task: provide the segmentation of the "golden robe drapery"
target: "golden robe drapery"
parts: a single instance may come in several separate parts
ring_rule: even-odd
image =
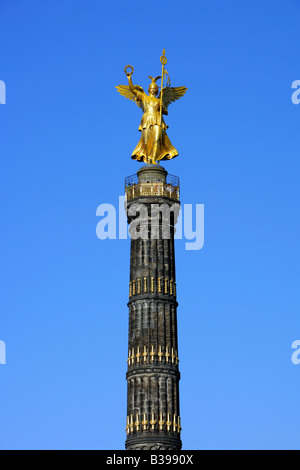
[[[167,126],[162,118],[161,124],[160,121],[160,100],[154,96],[148,95],[144,92],[136,91],[136,101],[141,101],[143,106],[144,112],[139,128],[142,133],[140,140],[133,152],[131,158],[148,163],[153,163],[160,160],[171,159],[179,155],[166,133]]]

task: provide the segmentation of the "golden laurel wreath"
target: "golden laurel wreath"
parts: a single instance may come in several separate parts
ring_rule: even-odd
[[[129,65],[127,65],[126,67],[125,65],[124,71],[126,75],[132,75],[134,73],[134,69],[133,66]],[[128,67],[129,68],[131,69],[131,72],[127,72]]]

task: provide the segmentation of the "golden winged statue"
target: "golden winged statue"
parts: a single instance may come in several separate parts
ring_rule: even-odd
[[[166,132],[168,128],[162,116],[168,114],[168,105],[182,97],[186,92],[187,88],[183,86],[179,87],[171,87],[169,79],[167,87],[163,88],[163,82],[164,76],[168,75],[164,68],[166,61],[163,50],[163,55],[161,59],[162,65],[162,76],[154,77],[149,76],[151,82],[148,90],[149,95],[145,93],[142,87],[138,85],[133,85],[131,77],[134,71],[132,66],[126,66],[125,71],[128,79],[129,85],[120,85],[115,87],[122,96],[136,102],[143,112],[143,116],[138,130],[142,133],[140,140],[133,152],[131,158],[140,161],[150,164],[155,164],[161,160],[171,159],[178,156],[178,152],[171,142]],[[159,78],[162,78],[161,90],[158,97],[159,88],[156,82]],[[131,71],[127,71],[129,67]]]

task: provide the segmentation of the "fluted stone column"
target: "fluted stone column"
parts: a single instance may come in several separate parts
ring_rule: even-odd
[[[179,402],[179,384],[180,376],[178,364],[177,309],[174,240],[175,226],[179,208],[179,183],[168,183],[166,170],[159,165],[146,165],[138,171],[138,180],[126,188],[126,206],[131,236],[129,303],[129,332],[127,381],[128,385],[127,419],[126,428],[127,433],[126,448],[132,450],[148,450],[152,449],[177,450],[181,449],[181,424]]]

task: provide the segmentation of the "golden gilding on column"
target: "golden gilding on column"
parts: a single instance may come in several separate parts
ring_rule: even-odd
[[[158,278],[158,293],[161,293],[162,292],[161,279],[162,278]]]
[[[126,421],[126,426],[125,430],[128,435],[130,432],[129,420],[129,416],[127,416]]]
[[[135,357],[134,348],[132,348],[131,360],[132,366],[134,363]]]
[[[138,365],[140,362],[141,352],[140,354],[140,349],[141,348],[137,347],[137,353],[136,356]]]
[[[164,423],[163,417],[163,413],[160,413],[160,419],[158,425],[159,423],[159,430],[162,431],[163,431]]]
[[[176,432],[177,430],[178,425],[177,422],[177,417],[174,413],[173,418],[173,432]]]
[[[141,279],[138,279],[137,282],[137,294],[141,294]]]
[[[154,293],[154,277],[151,277],[151,293]]]
[[[148,355],[147,348],[148,347],[144,346],[144,350],[142,355],[144,360],[144,363],[147,363],[147,359]]]
[[[169,348],[167,345],[165,355],[166,359],[166,363],[170,362],[169,361],[170,353],[169,352]]]
[[[128,357],[127,362],[129,367],[131,364],[131,360],[130,351],[129,349]]]
[[[148,426],[147,416],[145,412],[143,416],[142,427],[143,425],[143,430],[146,431]]]
[[[133,297],[132,296],[132,282],[130,282],[129,285],[129,298]]]
[[[178,415],[178,425],[177,432],[180,433],[182,429],[181,424],[181,419]]]
[[[156,353],[155,353],[153,345],[152,344],[151,353],[150,351],[151,362],[154,362],[154,360]]]
[[[171,431],[172,422],[170,420],[170,415],[168,412],[167,417],[167,421],[166,423],[167,427],[167,431]]]
[[[132,295],[135,296],[136,294],[136,282],[134,279],[132,282]]]
[[[144,293],[147,293],[148,290],[147,285],[147,279],[148,278],[144,277]]]
[[[174,348],[172,348],[171,351],[171,361],[173,365],[175,362],[176,357],[174,353]]]
[[[140,430],[140,426],[139,415],[137,412],[136,416],[136,420],[135,423],[136,431],[139,431]]]
[[[163,361],[162,360],[163,353],[162,352],[162,348],[163,347],[159,346],[158,356],[159,358],[159,362]]]
[[[173,295],[173,280],[170,280],[170,295]]]
[[[130,432],[132,433],[134,430],[134,419],[132,414],[130,417]]]
[[[165,278],[164,283],[164,293],[167,294],[168,292],[168,280],[169,279]]]
[[[155,426],[156,422],[154,413],[152,413],[151,422],[150,420],[151,430],[154,430],[155,428]]]

